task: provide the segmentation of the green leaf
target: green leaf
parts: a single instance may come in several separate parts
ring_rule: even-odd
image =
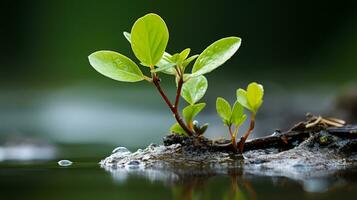
[[[155,69],[155,72],[160,72],[171,75],[176,75],[176,71],[175,68],[172,67],[175,66],[175,63],[172,63],[170,60],[171,56],[169,53],[165,52],[164,53],[162,57],[156,65],[159,68]],[[131,42],[131,34],[127,32],[123,32],[123,33],[125,37],[128,41],[130,44]],[[145,66],[145,64],[143,63],[141,64]]]
[[[190,48],[187,48],[185,49],[181,52],[180,52],[179,56],[180,54],[180,61],[184,61],[188,56],[191,50]]]
[[[202,111],[202,109],[207,105],[204,103],[198,103],[200,104],[190,105],[188,106],[183,109],[183,117],[184,117],[187,124],[192,123],[193,120],[198,113]]]
[[[131,43],[132,49],[136,57],[146,66],[155,66],[159,61],[163,55],[166,48],[168,42],[169,36],[168,30],[164,21],[161,17],[156,14],[150,13],[138,19],[134,24],[131,31]]]
[[[237,101],[247,109],[251,111],[252,113],[256,114],[261,105],[263,101],[264,90],[262,85],[261,85],[254,82],[250,84],[249,84],[247,88],[247,90],[239,89],[237,91]]]
[[[247,97],[247,92],[243,89],[239,88],[237,91],[237,100],[242,106],[251,111],[252,110],[248,102]]]
[[[88,56],[89,60],[92,67],[97,71],[105,76],[115,80],[127,82],[135,82],[140,81],[144,79],[144,75],[139,68],[132,60],[121,54],[113,51],[97,51]]]
[[[123,32],[124,37],[126,38],[129,43],[131,43],[131,34],[127,32]]]
[[[180,58],[180,54],[178,53],[176,53],[172,55],[169,59],[171,62],[176,64],[179,60]]]
[[[216,101],[216,108],[217,112],[222,119],[223,123],[228,126],[231,124],[231,119],[232,113],[230,104],[224,99],[220,97],[218,97]]]
[[[244,123],[244,122],[247,118],[247,117],[244,113],[244,109],[242,105],[237,101],[236,101],[232,109],[232,113],[231,120],[230,120],[235,126],[239,126]]]
[[[171,61],[171,56],[170,54],[165,52],[160,61],[155,65],[159,67],[157,69],[161,72],[165,73],[166,74],[172,75],[176,75],[176,71],[174,67],[176,64]],[[162,69],[163,68],[165,69]]]
[[[191,56],[185,60],[182,64],[183,67],[185,68],[195,59],[200,55],[194,55],[192,56]]]
[[[206,91],[208,86],[208,82],[206,78],[202,75],[190,79],[185,82],[182,87],[182,90],[181,95],[188,103],[192,105],[199,101],[204,95]]]
[[[237,37],[229,37],[218,40],[206,48],[199,56],[194,64],[192,71],[192,76],[196,76],[208,73],[215,69],[224,63],[233,56],[240,46],[241,42],[241,39]]]
[[[181,126],[177,123],[175,123],[175,124],[171,126],[170,130],[173,134],[174,133],[182,135],[187,135],[187,134]]]
[[[262,85],[258,84],[255,82],[251,83],[250,83],[247,88],[247,98],[248,102],[254,111],[256,113],[260,107],[263,101],[264,90]]]

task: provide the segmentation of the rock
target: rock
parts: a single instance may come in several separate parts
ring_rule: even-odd
[[[187,137],[179,135],[169,135],[164,138],[164,145],[150,145],[144,149],[139,149],[135,152],[122,154],[114,153],[100,162],[101,166],[117,176],[122,173],[126,176],[131,173],[139,174],[147,177],[151,174],[160,174],[154,178],[150,176],[150,179],[161,179],[165,181],[175,181],[199,174],[203,176],[213,176],[219,174],[252,174],[256,175],[288,177],[294,179],[302,181],[329,175],[350,167],[355,167],[357,163],[357,126],[348,126],[337,128],[315,127],[311,129],[306,129],[302,128],[291,130],[283,133],[279,132],[263,138],[258,138],[247,142],[243,156],[237,154],[232,149],[230,142],[225,140],[213,141],[203,137]],[[320,188],[314,188],[314,182],[306,182],[306,187],[310,190],[316,191]]]

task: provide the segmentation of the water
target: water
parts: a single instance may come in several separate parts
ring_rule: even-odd
[[[71,166],[64,167],[58,166],[57,159],[46,161],[8,161],[0,162],[0,189],[1,199],[89,199],[206,199],[270,199],[274,200],[285,199],[353,199],[357,194],[357,170],[346,170],[327,177],[308,180],[295,180],[285,177],[277,177],[257,176],[245,173],[239,169],[231,169],[230,174],[214,175],[207,174],[198,169],[185,171],[178,175],[174,173],[153,170],[143,173],[142,169],[128,169],[123,173],[111,173],[101,168],[98,164],[102,156],[93,158],[73,156],[73,154],[67,154],[73,163]]]

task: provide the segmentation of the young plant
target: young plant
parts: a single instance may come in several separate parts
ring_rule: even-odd
[[[237,100],[234,104],[232,109],[231,106],[224,98],[218,97],[216,103],[216,108],[217,112],[222,119],[223,124],[228,127],[228,130],[231,137],[232,144],[235,149],[237,149],[236,142],[236,135],[237,137],[239,127],[244,123],[247,118],[247,117],[244,113],[244,108]],[[231,129],[233,125],[234,129]]]
[[[237,92],[237,101],[244,107],[248,110],[249,110],[251,114],[250,119],[250,124],[249,128],[246,133],[242,136],[240,141],[238,145],[239,153],[243,153],[244,144],[247,139],[252,131],[253,131],[255,124],[255,118],[258,111],[263,102],[264,91],[263,86],[255,82],[248,84],[247,90],[242,89],[238,89]]]
[[[207,74],[220,66],[233,56],[240,46],[242,40],[237,37],[227,37],[219,40],[210,45],[199,55],[189,56],[190,52],[189,47],[178,53],[172,54],[165,52],[169,38],[168,28],[162,18],[156,14],[150,13],[138,19],[134,24],[130,33],[124,31],[124,36],[130,43],[135,56],[140,61],[140,65],[149,70],[150,75],[145,75],[136,63],[129,58],[117,52],[104,50],[92,53],[89,57],[89,61],[96,71],[114,80],[126,82],[136,82],[144,80],[154,85],[172,113],[177,122],[171,127],[171,131],[175,133],[191,136],[197,136],[202,135],[207,128],[207,124],[200,126],[198,122],[194,120],[198,113],[204,108],[206,104],[197,102],[204,96],[208,86],[207,80],[203,75]],[[162,88],[159,76],[161,74],[173,75],[177,87],[175,100],[172,103]],[[182,119],[179,108],[180,97],[183,97],[189,105],[183,109],[183,115],[184,119]],[[186,69],[190,63],[195,60],[192,68],[191,73],[186,73]]]

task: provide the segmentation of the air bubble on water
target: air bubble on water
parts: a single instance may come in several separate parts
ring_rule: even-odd
[[[64,167],[72,165],[73,162],[69,160],[61,160],[59,161],[58,162],[59,167],[60,166],[64,166]]]
[[[113,155],[115,153],[130,153],[130,152],[126,147],[122,147],[120,146],[121,147],[117,147],[112,151]]]

